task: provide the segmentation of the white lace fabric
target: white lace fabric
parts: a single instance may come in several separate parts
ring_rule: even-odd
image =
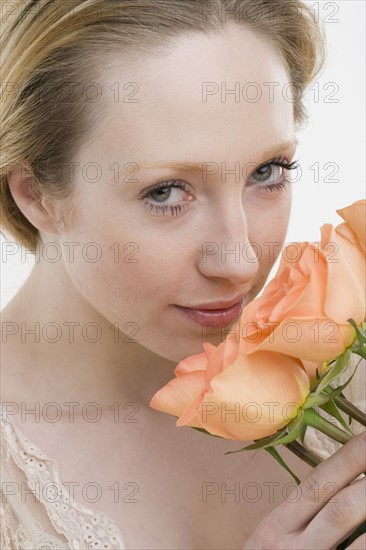
[[[6,415],[4,408],[0,403],[1,441],[1,501],[0,505],[1,535],[1,550],[109,550],[118,550],[127,549],[124,540],[117,526],[106,514],[89,509],[72,499],[68,490],[61,481],[57,463],[45,455],[36,445],[29,441],[12,420],[10,414]]]

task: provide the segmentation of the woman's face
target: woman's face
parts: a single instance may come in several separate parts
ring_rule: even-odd
[[[87,140],[74,159],[74,182],[77,192],[74,204],[65,213],[66,225],[59,235],[68,274],[83,297],[101,314],[125,333],[153,352],[175,362],[203,350],[202,342],[208,341],[216,345],[224,339],[231,326],[203,327],[180,312],[174,305],[190,307],[245,295],[247,301],[252,300],[263,286],[284,242],[291,205],[291,188],[281,183],[289,172],[270,163],[276,157],[292,161],[295,151],[293,108],[285,67],[275,50],[250,31],[235,25],[230,27],[227,35],[193,35],[189,38],[181,38],[166,55],[140,57],[136,64],[127,65],[116,56],[114,67],[104,69],[102,81],[97,81],[103,90],[101,105],[95,104],[95,108],[103,107],[103,122]],[[160,181],[165,182],[160,191],[151,188]],[[175,187],[166,189],[173,179]],[[265,162],[268,166],[257,170]]]

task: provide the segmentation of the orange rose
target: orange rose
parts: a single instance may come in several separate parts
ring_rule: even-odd
[[[340,224],[336,229],[336,231],[356,244],[356,239],[365,254],[366,252],[366,200],[362,199],[345,208],[337,210],[336,211],[345,221],[347,223]],[[353,235],[349,234],[351,229]]]
[[[248,354],[261,350],[270,350],[290,355],[309,362],[318,363],[335,358],[344,352],[345,348],[351,345],[356,335],[355,329],[346,321],[351,317],[359,326],[365,319],[365,290],[366,279],[365,256],[354,231],[345,222],[335,229],[329,224],[324,224],[321,228],[321,243],[293,243],[284,249],[277,275],[265,288],[261,296],[254,300],[244,308],[240,322],[240,352]],[[353,227],[362,233],[359,213],[353,214],[352,206],[342,211],[343,215],[353,222]],[[295,257],[291,258],[290,250],[296,245]],[[355,203],[358,213],[359,203]]]
[[[325,372],[325,366],[328,364],[325,362],[319,363],[302,360],[302,363],[303,367],[307,373],[308,376],[310,381],[310,387],[312,388],[313,384],[315,383],[317,379],[316,375],[316,371],[318,368],[318,373],[322,376]]]
[[[194,355],[180,362],[174,371],[176,378],[170,381],[154,395],[149,405],[153,408],[180,417],[176,422],[177,426],[187,426],[203,428],[212,434],[228,439],[245,441],[257,439],[273,434],[296,416],[299,408],[304,402],[310,390],[308,377],[299,360],[280,354],[263,351],[247,355],[238,353],[238,338],[231,333],[226,340],[217,347],[207,343],[203,344],[205,353]]]

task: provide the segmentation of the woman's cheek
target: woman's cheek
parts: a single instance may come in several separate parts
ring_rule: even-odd
[[[255,248],[258,252],[257,256],[259,261],[265,264],[273,264],[281,252],[286,236],[291,210],[291,191],[287,191],[272,203],[271,208],[263,207],[251,208],[251,204],[248,205],[247,219],[248,227],[248,234],[250,242],[255,244]]]

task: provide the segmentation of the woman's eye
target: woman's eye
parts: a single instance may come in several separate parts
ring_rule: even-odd
[[[182,180],[170,180],[166,181],[160,181],[151,188],[145,191],[140,195],[140,199],[145,199],[145,207],[151,212],[155,212],[160,215],[170,214],[177,215],[187,208],[194,198],[191,193],[190,186]],[[295,161],[290,164],[284,159],[279,158],[259,167],[248,180],[250,183],[254,183],[254,188],[258,188],[258,192],[262,193],[265,192],[284,191],[290,182],[286,171],[296,169],[298,166]]]
[[[163,187],[161,188],[150,192],[148,196],[156,202],[160,202],[166,204],[169,199],[173,204],[184,199],[185,191],[180,188],[172,187]]]
[[[257,182],[275,183],[279,180],[283,179],[284,169],[283,167],[273,164],[268,164],[261,167],[255,171],[251,177]]]
[[[300,167],[296,161],[289,163],[287,159],[279,157],[259,167],[252,175],[249,179],[249,182],[254,184],[253,188],[258,190],[259,193],[279,192],[283,192],[291,183],[288,172],[291,170],[296,170]]]
[[[193,198],[189,191],[189,186],[180,180],[171,180],[173,181],[160,182],[147,192],[143,194],[142,199],[147,199],[145,202],[145,207],[151,212],[153,211],[163,215],[167,213],[173,215],[177,215],[183,211],[188,205],[188,201],[192,200]]]

